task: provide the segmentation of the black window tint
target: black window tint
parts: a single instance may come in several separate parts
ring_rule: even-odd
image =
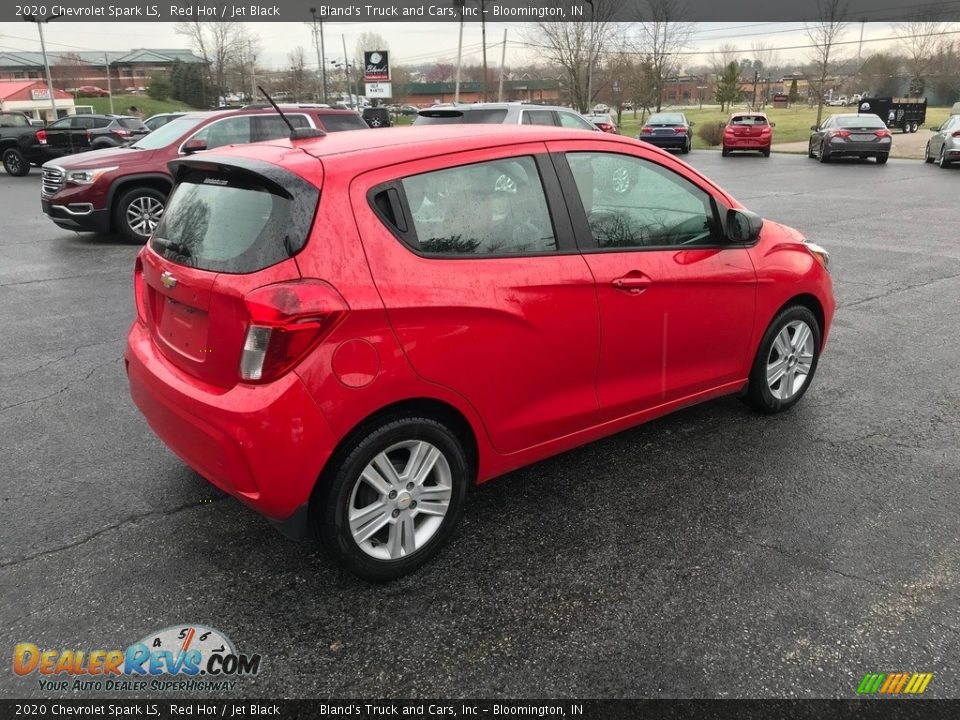
[[[719,236],[716,232],[710,195],[681,176],[656,164],[631,156],[608,153],[569,153],[567,158],[581,198],[593,238],[598,248],[621,248],[699,245],[714,245]]]
[[[107,118],[95,118],[93,125],[96,128],[104,128],[110,125],[112,121]]]
[[[0,127],[6,127],[10,128],[17,127],[28,127],[30,126],[29,122],[25,116],[16,114],[4,114],[0,116]]]
[[[557,124],[554,112],[549,110],[523,110],[523,124],[544,125],[554,126]]]
[[[90,117],[74,116],[71,123],[71,128],[88,129],[95,127],[94,118]]]
[[[419,248],[424,253],[446,255],[537,254],[557,250],[557,244],[543,189],[534,159],[530,157],[518,157],[458,167],[408,177],[401,182],[409,207]]]
[[[321,120],[323,128],[326,132],[334,132],[361,129],[368,129],[368,127],[361,117],[354,115],[342,114],[344,115],[321,115]]]
[[[289,137],[290,129],[279,115],[252,116],[252,126],[251,141],[255,142]],[[287,114],[287,118],[294,128],[310,127],[307,117],[301,114]]]
[[[465,113],[455,110],[441,110],[439,111],[426,111],[419,114],[414,121],[413,125],[451,124],[465,123]]]
[[[195,174],[176,187],[151,241],[151,247],[170,261],[196,268],[233,273],[252,272],[269,266],[289,256],[286,234],[291,226],[291,199],[278,191],[252,181],[245,182]]]
[[[503,108],[498,109],[481,109],[471,110],[464,113],[464,122],[468,124],[502,124],[507,114],[507,110]]]
[[[68,118],[63,118],[47,126],[47,129],[63,129],[68,128],[73,126],[74,117],[66,117]]]

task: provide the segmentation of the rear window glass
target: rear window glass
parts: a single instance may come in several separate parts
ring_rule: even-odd
[[[761,125],[767,125],[767,119],[762,116],[735,116],[729,121],[733,125],[742,125],[746,126]]]
[[[462,124],[501,124],[507,116],[507,110],[503,108],[491,108],[489,109],[473,109],[464,111],[454,110],[441,110],[426,114],[422,111],[414,121],[415,125],[464,123]]]
[[[144,126],[142,121],[138,119],[132,118],[122,118],[117,121],[120,126],[129,129],[140,129]]]
[[[869,114],[857,116],[839,116],[835,118],[835,122],[838,127],[845,128],[885,128],[886,126],[882,120],[878,116]]]
[[[658,123],[665,124],[685,124],[685,121],[682,115],[678,114],[653,114],[647,122],[650,124]]]
[[[320,118],[324,129],[328,132],[335,132],[362,129],[369,129],[367,125],[362,118],[356,115],[342,114],[344,115],[321,115]]]
[[[231,273],[246,273],[265,268],[289,257],[287,233],[291,224],[291,199],[255,182],[245,182],[194,173],[176,187],[151,241],[151,247],[159,254],[172,262],[201,269]]]

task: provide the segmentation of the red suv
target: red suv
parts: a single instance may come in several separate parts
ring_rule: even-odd
[[[44,164],[42,169],[41,202],[43,210],[58,226],[76,231],[117,232],[134,242],[144,242],[155,228],[164,210],[167,197],[174,183],[166,165],[171,159],[231,144],[242,144],[289,136],[289,128],[273,108],[256,107],[242,110],[187,113],[125,147],[106,149],[55,159]],[[318,128],[328,132],[368,128],[357,112],[305,105],[285,106],[281,109],[295,128]]]
[[[812,382],[835,308],[826,252],[786,226],[761,219],[683,162],[645,143],[610,134],[533,126],[447,125],[353,133],[240,147],[171,162],[177,184],[155,234],[137,257],[134,279],[137,317],[129,332],[126,359],[132,398],[156,433],[179,456],[211,482],[262,513],[295,538],[311,527],[334,557],[359,576],[382,581],[420,566],[448,540],[463,510],[468,486],[691,404],[735,393],[763,412],[781,412],[798,402]]]

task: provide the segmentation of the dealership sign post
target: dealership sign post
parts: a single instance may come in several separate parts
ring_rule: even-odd
[[[392,86],[390,78],[388,51],[382,50],[364,51],[364,71],[365,93],[368,98],[392,98]]]

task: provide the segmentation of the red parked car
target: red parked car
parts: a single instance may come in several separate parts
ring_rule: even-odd
[[[731,115],[724,129],[722,144],[722,156],[727,156],[734,151],[744,151],[759,152],[765,157],[769,157],[775,123],[770,122],[766,115],[761,112],[739,112]]]
[[[133,399],[155,432],[179,456],[211,482],[262,513],[295,538],[311,529],[336,559],[362,578],[395,578],[421,565],[448,540],[463,511],[468,486],[694,403],[736,393],[763,412],[780,412],[797,403],[811,384],[835,309],[826,253],[795,230],[758,217],[689,166],[648,144],[610,134],[535,126],[441,125],[235,147],[170,163],[177,185],[156,231],[137,257],[134,279],[137,317],[129,332],[125,359]]]
[[[111,94],[109,91],[97,86],[91,86],[83,86],[76,88],[75,92],[78,97],[107,97]]]
[[[42,166],[41,205],[44,212],[60,227],[76,231],[115,232],[134,242],[145,242],[158,223],[173,183],[166,164],[171,159],[222,146],[283,138],[289,135],[289,128],[271,107],[256,106],[240,110],[187,113],[124,147],[96,150],[50,160]],[[317,128],[329,132],[368,128],[356,111],[305,105],[297,106],[282,105],[288,119],[295,128]]]

